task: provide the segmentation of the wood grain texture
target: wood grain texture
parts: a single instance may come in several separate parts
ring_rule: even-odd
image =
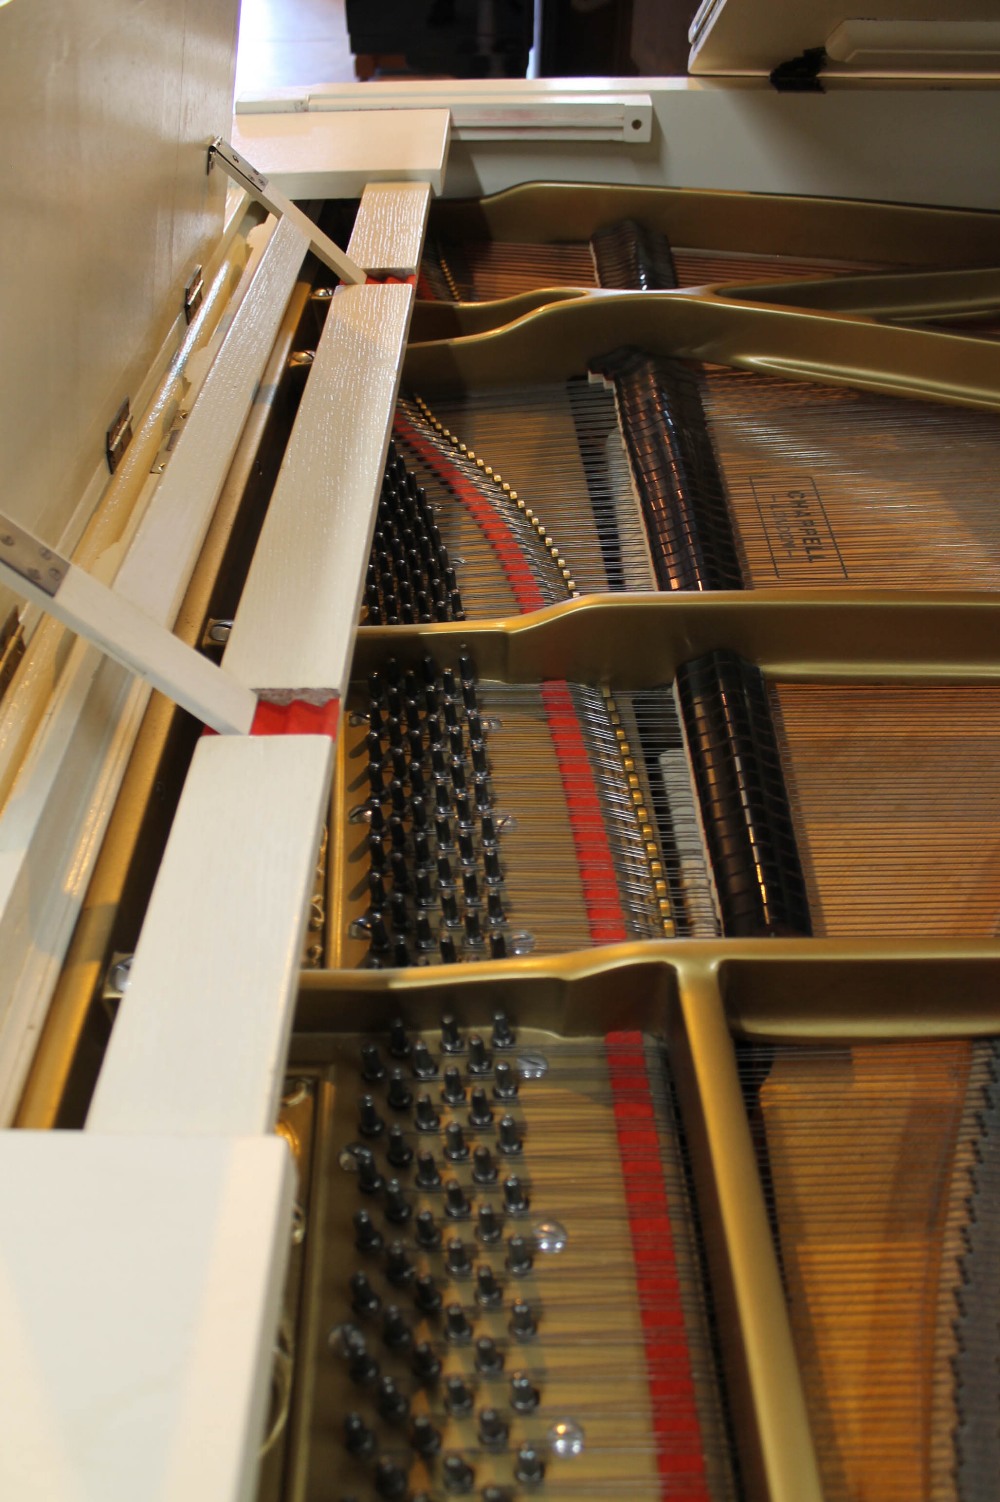
[[[130,984],[119,1011],[88,1118],[88,1131],[237,1135],[270,1130],[277,1108],[322,821],[327,807],[334,748],[326,737],[203,738],[195,753],[141,933]]]
[[[371,274],[403,277],[415,274],[420,264],[430,199],[429,183],[400,183],[369,184],[364,190],[348,248],[351,256]]]
[[[172,625],[196,560],[292,288],[308,246],[307,237],[293,224],[283,220],[277,225],[252,282],[238,308],[181,433],[175,449],[115,581],[115,590],[157,620]]]
[[[233,121],[232,146],[291,199],[360,196],[369,182],[427,181],[436,195],[443,191],[450,132],[450,113],[438,103],[437,109],[408,109],[404,118],[398,112],[358,110],[344,113],[238,114]]]
[[[249,1502],[254,1495],[256,1455],[266,1416],[273,1346],[284,1275],[294,1174],[286,1145],[277,1138],[226,1140],[108,1137],[72,1132],[10,1132],[0,1135],[0,1333],[0,1495],[26,1502]]]
[[[370,544],[414,290],[405,284],[339,288],[334,296],[224,656],[223,666],[247,686],[278,702],[299,696],[316,703],[345,691]]]

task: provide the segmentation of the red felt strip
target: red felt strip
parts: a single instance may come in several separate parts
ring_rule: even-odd
[[[277,705],[261,700],[258,704],[251,728],[251,735],[325,735],[332,739],[336,738],[339,717],[340,701],[336,696],[321,705],[316,705],[300,700],[292,700],[289,704]]]
[[[620,942],[628,937],[613,863],[607,840],[599,796],[580,727],[567,685],[564,681],[552,680],[542,684],[541,692],[565,793],[592,941],[597,944]]]
[[[660,1162],[655,1128],[636,1125],[642,1121],[656,1121],[641,1032],[611,1032],[605,1041],[635,1271],[636,1291],[642,1317],[652,1419],[662,1498],[677,1502],[710,1502],[692,1372],[681,1303],[667,1190]]]
[[[405,285],[416,286],[416,274],[411,274],[403,278],[396,277],[391,275],[380,277],[366,275],[366,285]]]
[[[458,465],[454,463],[433,444],[401,413],[397,412],[393,432],[428,465],[446,487],[474,518],[494,550],[510,585],[520,610],[526,612],[542,608],[545,601],[529,568],[523,559],[520,547],[506,522],[481,495],[477,487]]]

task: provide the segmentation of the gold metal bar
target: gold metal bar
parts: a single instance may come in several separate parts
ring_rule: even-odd
[[[733,648],[774,678],[834,681],[925,680],[1000,682],[1000,597],[983,592],[925,594],[915,591],[809,589],[791,588],[687,595],[621,595],[573,600],[513,619],[414,627],[363,627],[358,634],[353,671],[359,679],[390,655],[410,664],[429,652],[444,661],[463,653],[472,657],[480,677],[527,683],[559,676],[577,682],[611,682],[621,690],[670,683],[679,664],[716,649]]]
[[[671,1042],[685,1062],[674,1069],[694,1162],[702,1220],[720,1308],[720,1323],[731,1366],[731,1406],[740,1444],[743,1473],[751,1495],[769,1502],[822,1502],[822,1491],[790,1325],[749,1130],[741,1098],[732,1043],[727,1029],[713,965],[681,962],[679,1025]]]
[[[597,352],[634,344],[651,354],[667,354],[799,379],[994,410],[1000,407],[1000,357],[993,341],[891,325],[845,314],[785,307],[707,293],[604,293],[546,306],[498,332],[412,346],[404,362],[404,383],[425,396],[434,390],[562,378],[583,370]]]
[[[1000,216],[987,212],[799,196],[604,184],[529,183],[476,201],[437,201],[431,211],[430,232],[452,237],[488,236],[495,239],[541,243],[588,239],[596,230],[623,218],[637,218],[650,228],[665,233],[676,246],[703,246],[743,253],[803,256],[933,266],[981,264],[1000,259]]]

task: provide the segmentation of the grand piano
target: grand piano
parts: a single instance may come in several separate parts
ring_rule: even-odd
[[[1000,235],[993,24],[973,6],[908,34],[898,6],[877,35],[827,4],[766,39],[737,0],[699,13],[691,78],[315,85],[232,102],[236,8],[12,0],[0,7],[7,157],[0,638],[0,1492],[50,1502],[586,1497],[966,1499],[990,1494],[1000,1443],[995,1287],[1000,868],[1000,657],[997,632]]]

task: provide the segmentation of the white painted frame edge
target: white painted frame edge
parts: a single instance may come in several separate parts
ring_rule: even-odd
[[[322,826],[328,809],[334,746],[326,736],[280,736],[210,737],[199,742],[184,786],[88,1116],[87,1131],[167,1134],[241,1135],[270,1131],[277,1113]]]
[[[14,794],[0,819],[0,1018],[0,1124],[11,1122],[150,691],[92,647],[77,641],[19,775]],[[165,624],[175,619],[306,249],[306,241],[292,225],[276,229],[239,304],[173,454],[115,580],[115,588]]]
[[[297,697],[313,704],[345,696],[364,578],[400,378],[401,362],[413,301],[413,288],[402,283],[336,289],[223,658],[223,667],[263,697],[281,703]]]
[[[0,1380],[0,1493],[32,1502],[134,1502],[253,1502],[288,1252],[295,1174],[287,1146],[275,1136],[228,1140],[109,1136],[76,1132],[0,1133],[0,1168],[6,1190],[0,1212],[0,1325],[4,1333]]]

